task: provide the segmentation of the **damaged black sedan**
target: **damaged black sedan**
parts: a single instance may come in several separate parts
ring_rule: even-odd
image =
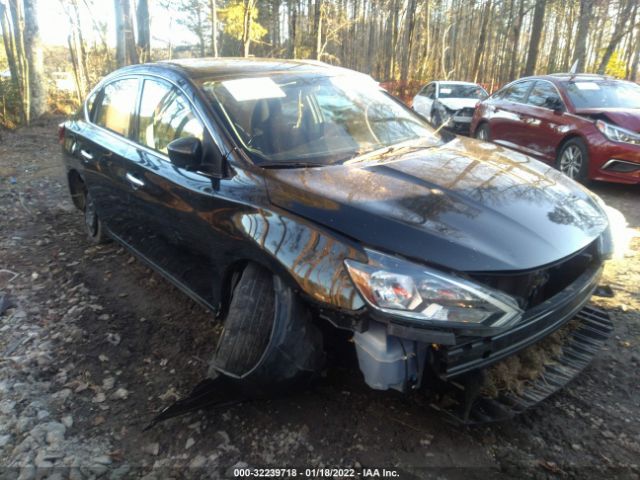
[[[210,377],[231,379],[245,391],[294,382],[318,372],[324,365],[328,326],[351,333],[364,381],[373,388],[405,391],[447,384],[460,386],[455,413],[467,420],[474,411],[496,417],[496,403],[481,403],[486,369],[539,343],[572,324],[554,361],[562,372],[555,388],[569,380],[588,362],[611,328],[606,317],[585,307],[598,282],[612,244],[606,216],[598,198],[551,167],[489,143],[437,134],[421,117],[382,90],[369,76],[315,62],[263,60],[197,60],[165,62],[129,67],[110,74],[93,90],[80,112],[60,128],[70,191],[75,205],[83,212],[89,239],[98,243],[109,237],[121,243],[222,320],[224,329],[217,346],[212,345]]]

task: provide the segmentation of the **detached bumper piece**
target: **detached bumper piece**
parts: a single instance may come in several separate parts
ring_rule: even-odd
[[[471,372],[463,377],[447,383],[447,390],[443,397],[447,401],[433,402],[431,406],[444,414],[446,418],[454,423],[467,425],[506,420],[539,403],[562,388],[579,374],[591,361],[613,330],[613,326],[606,312],[592,307],[584,307],[573,319],[580,322],[567,336],[560,355],[553,362],[546,365],[536,379],[526,382],[523,389],[517,393],[513,391],[504,392],[493,398],[481,394],[483,384],[485,380],[485,370]]]

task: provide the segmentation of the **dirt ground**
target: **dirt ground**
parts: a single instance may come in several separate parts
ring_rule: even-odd
[[[419,395],[410,396],[369,390],[352,364],[330,368],[310,390],[275,399],[197,413],[167,421],[148,431],[142,431],[155,412],[186,392],[204,377],[217,330],[209,314],[114,243],[93,248],[82,235],[82,216],[72,208],[64,180],[54,118],[15,132],[0,132],[0,290],[14,305],[0,313],[0,478],[159,478],[228,477],[235,467],[372,467],[394,469],[404,478],[520,478],[525,477],[638,478],[640,471],[640,297],[640,237],[633,240],[631,253],[608,264],[604,283],[612,287],[615,297],[593,299],[611,313],[616,331],[594,361],[576,381],[534,409],[507,422],[463,429],[446,423]],[[625,216],[630,228],[640,234],[640,186],[594,185],[594,190]]]

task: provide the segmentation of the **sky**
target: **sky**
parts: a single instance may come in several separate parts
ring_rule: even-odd
[[[42,42],[47,45],[67,45],[67,37],[70,32],[71,26],[59,0],[38,0],[38,17]],[[166,47],[169,40],[169,35],[173,36],[173,44],[194,43],[197,39],[183,26],[170,21],[170,17],[165,10],[161,10],[150,2],[150,8],[152,43],[152,47]],[[109,25],[107,39],[111,46],[115,46],[114,8],[112,0],[94,0],[93,16],[100,21],[107,21]],[[86,27],[83,31],[87,36],[88,41],[94,40],[91,34],[91,21],[88,17],[81,20]],[[81,12],[86,15],[83,3],[79,2],[81,6]]]

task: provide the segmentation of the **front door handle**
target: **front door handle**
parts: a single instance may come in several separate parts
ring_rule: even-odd
[[[132,188],[135,190],[144,186],[145,185],[144,181],[140,179],[131,173],[127,172],[126,177],[127,181],[131,184]]]
[[[80,153],[82,157],[86,160],[93,160],[93,154],[88,151],[84,149],[80,149]]]

